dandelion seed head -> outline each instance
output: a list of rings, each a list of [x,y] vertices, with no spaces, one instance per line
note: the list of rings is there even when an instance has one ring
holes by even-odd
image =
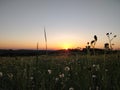
[[[96,67],[96,65],[94,64],[91,66]]]
[[[96,75],[92,75],[92,78],[96,78]]]
[[[48,69],[48,73],[51,74],[52,72],[52,70]]]
[[[74,88],[72,87],[70,87],[69,90],[74,90]]]
[[[60,78],[55,78],[55,81],[58,81],[59,79]]]
[[[31,80],[33,80],[35,78],[31,76],[30,79]]]
[[[64,76],[64,73],[63,73],[58,76],[61,78],[65,77]]]
[[[67,65],[64,70],[67,71],[71,70],[70,69]]]

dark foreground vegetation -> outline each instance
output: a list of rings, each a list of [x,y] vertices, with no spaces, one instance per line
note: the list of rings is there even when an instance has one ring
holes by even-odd
[[[80,52],[78,52],[74,54],[69,54],[69,52],[64,52],[64,53],[64,54],[45,55],[27,56],[1,56],[0,59],[0,90],[120,90],[120,53],[118,52],[106,54],[107,53],[93,55],[89,54],[80,54]],[[62,53],[63,53],[63,51],[58,51]]]
[[[13,56],[11,57],[20,56],[32,56],[41,55],[45,55],[46,54],[46,50],[27,50],[23,49],[17,50],[8,49],[10,50],[4,49],[0,49],[0,56],[11,56],[9,57]],[[77,54],[84,55],[88,54],[88,50],[85,48],[81,49],[83,50],[77,49],[72,49],[64,50],[66,49],[56,50],[47,50],[47,54],[50,55],[64,55],[66,53],[70,55],[76,55]],[[104,53],[109,54],[115,54],[119,52],[120,52],[120,50],[114,50],[110,51],[112,50],[107,50],[107,51],[103,49],[96,49],[98,48],[94,49],[90,48],[92,49],[89,49],[89,53],[90,55],[94,55],[94,50],[97,55],[106,54]]]

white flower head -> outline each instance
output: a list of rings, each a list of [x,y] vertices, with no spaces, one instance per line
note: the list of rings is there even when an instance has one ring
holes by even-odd
[[[59,79],[60,78],[55,78],[55,81],[58,81]]]
[[[92,78],[96,78],[96,75],[92,75]]]
[[[0,71],[0,77],[4,76],[3,75],[2,71],[1,73]]]
[[[63,73],[58,76],[61,78],[65,77],[64,76],[64,73]]]
[[[30,79],[31,80],[33,80],[35,78],[31,76]]]
[[[52,72],[52,70],[48,69],[48,73],[51,74]]]
[[[105,69],[106,73],[108,70],[109,69]]]
[[[67,65],[64,70],[67,71],[71,70],[70,69]]]
[[[94,64],[91,66],[96,67],[96,65]]]
[[[72,87],[70,87],[69,90],[74,90],[74,88]]]

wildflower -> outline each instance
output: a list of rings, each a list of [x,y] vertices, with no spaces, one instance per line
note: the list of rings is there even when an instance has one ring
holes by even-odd
[[[52,70],[48,69],[48,73],[51,74],[52,72]]]
[[[58,81],[59,79],[60,78],[55,78],[55,81]]]
[[[106,73],[108,70],[109,69],[105,69]]]
[[[0,71],[0,77],[4,76],[3,75],[2,71],[1,73]]]
[[[100,69],[99,63],[98,65],[96,65],[97,70]]]
[[[72,87],[70,87],[69,90],[74,90],[74,88]]]
[[[31,76],[30,79],[31,80],[33,80],[35,78]]]
[[[95,63],[94,65],[93,63],[93,67],[96,67]]]
[[[92,75],[92,78],[96,78],[96,75]]]
[[[70,69],[67,65],[64,70],[67,71],[71,70]]]
[[[63,78],[64,76],[63,72],[62,74],[59,75],[60,78]]]

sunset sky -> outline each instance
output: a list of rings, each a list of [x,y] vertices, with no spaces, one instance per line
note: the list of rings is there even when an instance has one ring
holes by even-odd
[[[107,32],[112,32],[113,34],[118,36],[112,41],[115,45],[112,47],[115,49],[120,49],[120,0],[0,0],[0,49],[36,49],[36,45],[38,41],[39,43],[39,49],[45,49],[44,28],[44,26],[46,31],[48,44],[48,49],[53,49],[74,48],[79,47],[83,48],[86,46],[87,42],[91,42],[91,40],[93,40],[94,35],[97,35],[98,39],[96,46],[98,48],[104,48],[104,43],[108,42],[108,39],[106,35]]]

